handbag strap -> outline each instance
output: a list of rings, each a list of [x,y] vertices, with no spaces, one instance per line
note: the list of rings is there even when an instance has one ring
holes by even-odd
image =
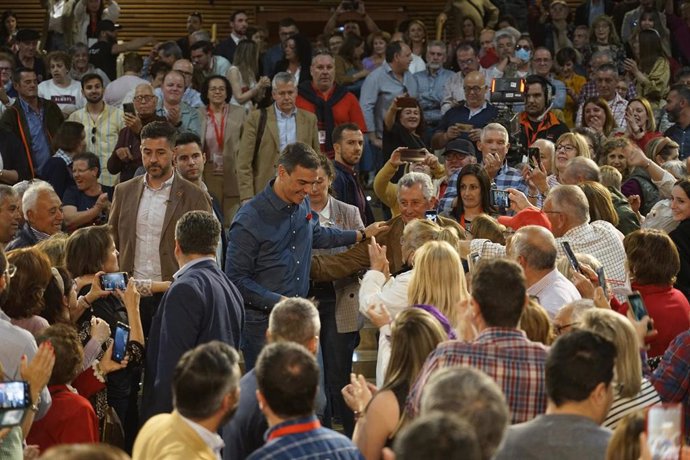
[[[267,121],[267,108],[261,108],[260,111],[261,111],[259,121],[258,129],[256,135],[254,149],[254,159],[258,154],[258,153],[262,137],[265,130],[266,125]]]

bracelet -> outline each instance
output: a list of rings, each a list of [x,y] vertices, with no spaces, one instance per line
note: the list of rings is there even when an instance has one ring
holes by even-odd
[[[94,375],[97,380],[102,383],[106,383],[105,376],[102,371],[99,360],[94,360],[91,366],[94,372]]]
[[[355,410],[354,412],[353,410],[354,418],[355,422],[356,422],[362,418],[365,415],[363,411]]]
[[[29,407],[29,409],[33,412],[37,414],[39,412],[39,408],[37,404],[36,403],[32,403]]]
[[[529,198],[537,198],[541,195],[539,194],[537,194],[533,195],[529,194],[526,196]]]
[[[361,236],[361,241],[363,241],[367,239],[367,238],[365,230],[359,230],[359,232]]]

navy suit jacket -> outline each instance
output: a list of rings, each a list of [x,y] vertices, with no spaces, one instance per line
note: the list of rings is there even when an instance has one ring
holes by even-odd
[[[244,321],[243,300],[238,290],[213,260],[204,260],[190,267],[175,280],[163,297],[153,320],[146,352],[146,370],[142,406],[142,424],[149,418],[160,413],[172,412],[172,383],[175,366],[184,353],[200,344],[218,340],[239,349],[240,339]]]

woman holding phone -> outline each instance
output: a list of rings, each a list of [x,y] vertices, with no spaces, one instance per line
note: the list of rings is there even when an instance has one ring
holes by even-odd
[[[385,163],[390,158],[393,151],[400,147],[406,147],[409,149],[419,150],[428,148],[424,141],[425,125],[423,111],[416,98],[405,96],[399,96],[394,99],[387,112],[384,119],[384,129],[382,142],[383,162]],[[390,181],[396,183],[403,173],[400,170]]]

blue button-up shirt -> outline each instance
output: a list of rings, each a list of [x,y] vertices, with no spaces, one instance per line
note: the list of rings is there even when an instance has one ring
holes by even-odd
[[[437,124],[441,118],[441,104],[443,99],[445,84],[454,76],[453,72],[447,69],[441,68],[433,75],[427,68],[423,71],[413,74],[418,87],[418,100],[423,111],[425,120],[428,123]]]
[[[417,97],[418,93],[417,83],[413,75],[408,71],[405,72],[402,82],[395,76],[389,64],[385,61],[382,65],[370,73],[365,79],[360,92],[360,103],[367,127],[369,132],[375,132],[378,138],[382,138],[383,132],[383,123],[384,117],[394,98],[406,92],[413,97]]]
[[[35,111],[24,99],[19,98],[20,104],[24,112],[28,124],[31,141],[32,158],[36,172],[40,175],[43,173],[42,169],[46,162],[51,158],[52,154],[47,135],[47,130],[44,129],[44,118],[45,114],[44,107],[39,103],[39,112]]]
[[[684,159],[690,156],[690,125],[683,129],[677,122],[665,131],[664,135],[668,137],[674,141],[679,145],[679,159]]]
[[[296,142],[297,138],[296,127],[296,108],[294,108],[290,114],[285,114],[274,104],[279,137],[279,146],[281,151],[289,144]]]
[[[181,124],[178,128],[179,132],[186,131],[190,131],[204,138],[201,132],[201,122],[198,110],[190,106],[184,102],[180,102],[180,120]],[[156,115],[167,118],[168,113],[167,110],[164,106],[164,102],[162,98],[159,99],[156,111]]]
[[[356,242],[357,232],[321,227],[317,216],[311,212],[308,198],[298,205],[287,203],[280,199],[273,190],[274,180],[249,202],[240,208],[230,228],[225,270],[227,275],[240,291],[247,305],[268,311],[283,297],[295,296],[306,297],[308,293],[312,248],[327,248],[350,245]]]

